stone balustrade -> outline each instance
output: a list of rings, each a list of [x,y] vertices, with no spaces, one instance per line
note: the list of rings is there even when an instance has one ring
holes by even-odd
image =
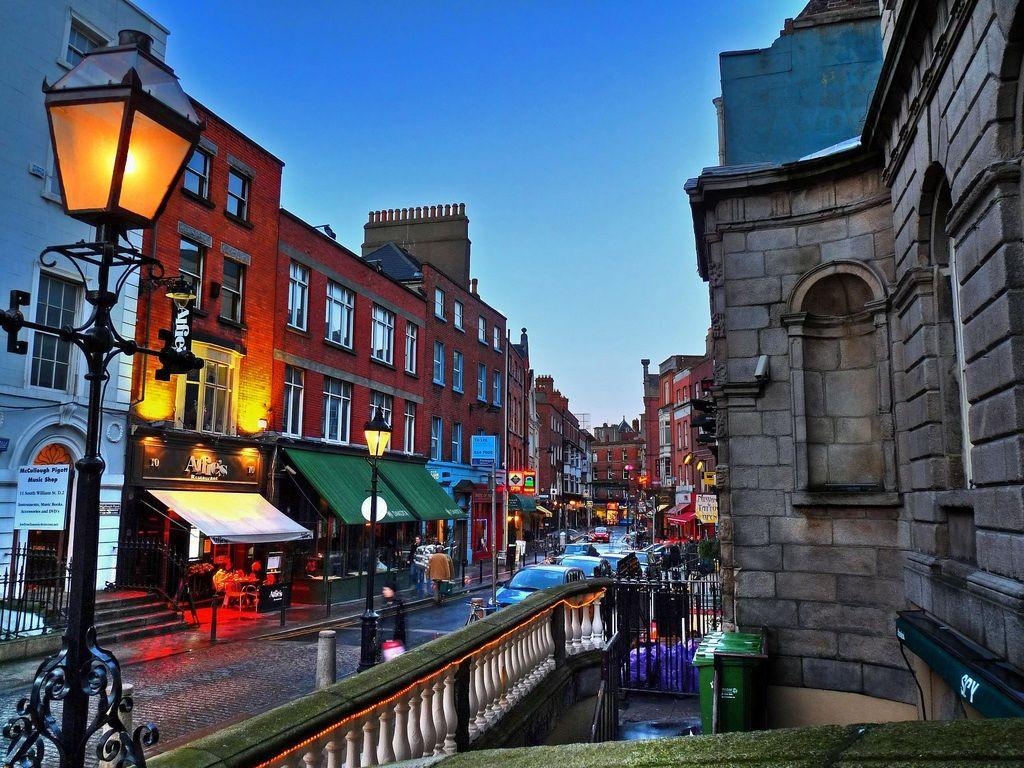
[[[604,649],[606,624],[601,611],[607,582],[590,580],[546,591],[368,671],[222,732],[150,760],[155,768],[178,765],[277,768],[359,768],[418,758],[449,755],[468,750],[570,657]],[[247,735],[254,743],[244,744]]]

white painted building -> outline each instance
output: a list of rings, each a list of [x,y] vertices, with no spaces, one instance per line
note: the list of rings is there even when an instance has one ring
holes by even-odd
[[[23,311],[27,319],[54,324],[80,324],[86,317],[85,289],[77,272],[60,258],[53,266],[42,266],[38,257],[46,246],[95,240],[92,228],[63,215],[42,94],[43,79],[53,84],[90,49],[116,41],[119,29],[138,29],[153,37],[153,53],[163,59],[168,31],[128,0],[10,0],[0,3],[0,147],[0,264],[0,302],[6,308],[11,290],[29,291],[32,301]],[[23,331],[19,336],[30,344],[26,357],[6,352],[6,338],[0,338],[0,577],[11,567],[13,544],[69,549],[67,532],[73,511],[73,502],[62,531],[14,531],[18,468],[29,464],[73,462],[83,456],[86,426],[87,388],[81,352],[55,337]],[[113,579],[127,441],[127,412],[130,398],[131,360],[122,358],[112,363],[105,397],[101,447],[106,466],[103,482],[98,587]],[[125,337],[135,337],[137,280],[130,280],[113,315]]]

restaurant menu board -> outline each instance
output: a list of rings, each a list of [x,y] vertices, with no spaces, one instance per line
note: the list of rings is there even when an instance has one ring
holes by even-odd
[[[64,464],[59,465],[36,465],[20,467],[18,471],[18,482],[15,512],[15,528],[31,530],[64,530],[71,476],[71,466]]]

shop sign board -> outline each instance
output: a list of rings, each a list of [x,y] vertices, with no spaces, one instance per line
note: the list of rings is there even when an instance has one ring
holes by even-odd
[[[471,438],[471,466],[478,468],[494,469],[497,465],[497,437],[494,435],[473,435]]]
[[[508,492],[523,495],[536,495],[536,472],[532,470],[512,470],[508,472]]]
[[[708,486],[713,487],[717,485],[717,473],[714,471],[704,471],[703,474],[703,481],[704,485]]]
[[[696,497],[696,516],[703,524],[717,524],[718,520],[718,499],[716,495],[712,494],[698,494]]]
[[[277,611],[290,606],[291,588],[291,583],[280,583],[270,585],[264,584],[259,587],[258,606],[258,610],[260,613]]]
[[[256,448],[227,449],[213,449],[196,446],[178,446],[147,442],[142,443],[143,461],[141,471],[144,480],[174,480],[201,483],[205,482],[254,484],[258,482],[261,460],[260,452]]]
[[[71,466],[67,464],[57,465],[37,465],[23,466],[19,468],[14,523],[14,528],[29,530],[64,530],[70,489],[71,473]]]

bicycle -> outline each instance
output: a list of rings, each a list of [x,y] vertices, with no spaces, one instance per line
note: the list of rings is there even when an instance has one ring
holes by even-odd
[[[488,606],[484,598],[471,598],[467,603],[470,607],[470,611],[466,621],[465,626],[469,625],[484,618],[496,608],[495,606]]]

